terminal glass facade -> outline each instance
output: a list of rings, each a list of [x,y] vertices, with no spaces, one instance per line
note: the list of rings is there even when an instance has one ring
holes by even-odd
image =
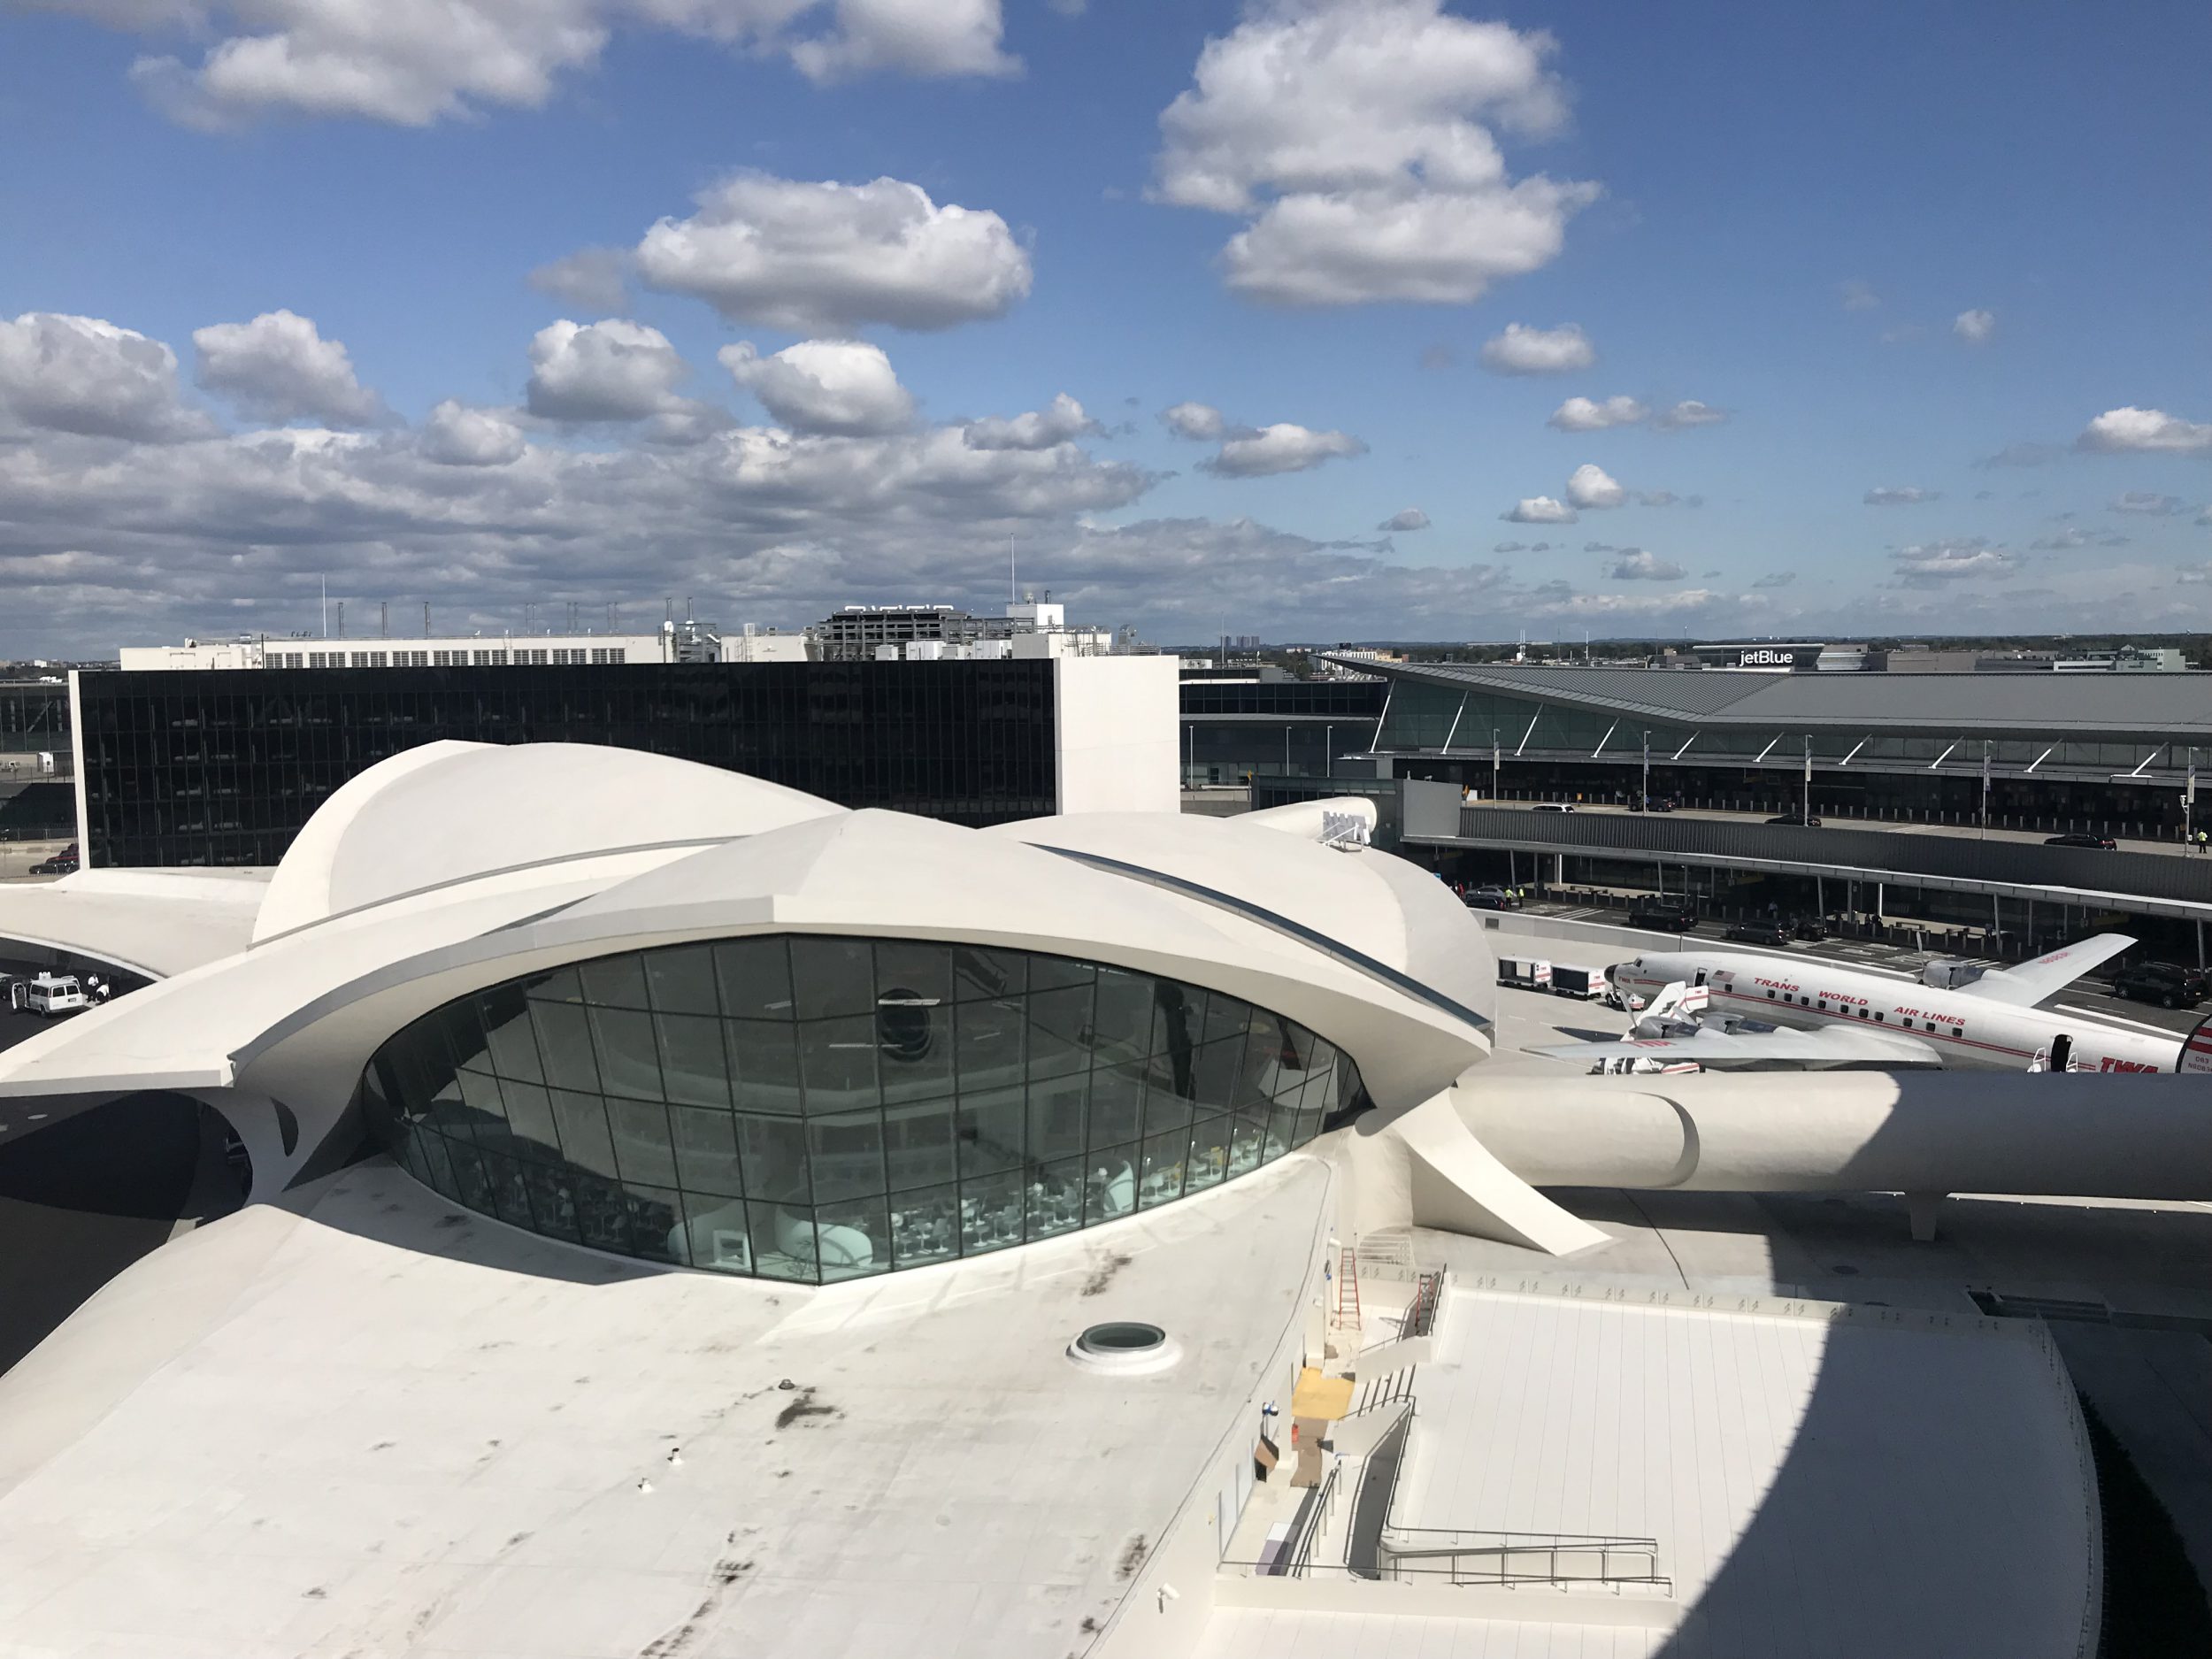
[[[417,1178],[468,1209],[567,1241],[654,1261],[766,1278],[818,1283],[986,1253],[1121,1217],[1247,1174],[1312,1139],[1330,1115],[1363,1098],[1352,1060],[1298,1024],[1218,992],[1090,962],[957,944],[772,934],[606,956],[496,987],[434,1010],[386,1041],[364,1071],[359,1098],[374,1134]]]
[[[657,664],[87,672],[80,683],[89,863],[102,866],[274,865],[313,811],[347,780],[389,757],[431,741],[600,742],[744,772],[847,806],[895,809],[978,827],[1056,810],[1053,664],[1026,660],[910,664]]]

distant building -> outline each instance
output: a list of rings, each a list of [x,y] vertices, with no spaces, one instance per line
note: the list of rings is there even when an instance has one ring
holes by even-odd
[[[948,605],[849,605],[833,613],[813,629],[822,660],[829,662],[890,661],[1000,660],[1110,655],[1117,648],[1111,631],[1068,626],[1064,606],[1047,597],[1009,602],[1002,617],[983,617]]]
[[[612,665],[624,664],[803,661],[809,653],[805,635],[746,627],[742,634],[726,639],[715,626],[689,619],[666,622],[657,634],[479,634],[403,639],[370,639],[248,636],[225,641],[187,640],[176,646],[124,647],[119,655],[123,672],[172,670],[388,668]]]

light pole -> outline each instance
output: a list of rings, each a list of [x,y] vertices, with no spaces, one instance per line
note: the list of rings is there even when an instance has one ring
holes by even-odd
[[[1640,810],[1650,810],[1649,790],[1649,733],[1647,728],[1642,733],[1641,764],[1642,767],[1641,791],[1639,803]]]
[[[1812,761],[1809,733],[1804,738],[1801,822],[1809,827],[1811,821],[1809,801],[1809,792],[1812,777]]]
[[[1979,837],[1985,840],[1988,826],[1991,782],[1991,741],[1985,738],[1981,772],[1981,816]]]
[[[1493,728],[1493,783],[1492,800],[1494,805],[1501,798],[1501,782],[1502,768],[1499,729]]]

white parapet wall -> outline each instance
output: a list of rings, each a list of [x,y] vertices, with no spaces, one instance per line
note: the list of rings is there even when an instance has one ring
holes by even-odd
[[[1100,811],[1180,811],[1179,659],[1170,656],[1062,657],[1054,660],[1058,811],[1064,814]]]

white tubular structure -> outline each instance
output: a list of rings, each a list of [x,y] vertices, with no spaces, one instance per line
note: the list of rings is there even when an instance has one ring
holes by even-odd
[[[1774,1074],[1686,1077],[1644,1083],[1515,1080],[1510,1090],[1484,1087],[1479,1071],[1452,1091],[1465,1125],[1505,1167],[1532,1185],[1718,1191],[1966,1192],[2177,1200],[2212,1199],[2212,1101],[2195,1079],[2179,1077],[1863,1072],[1792,1075],[1778,1087]]]

